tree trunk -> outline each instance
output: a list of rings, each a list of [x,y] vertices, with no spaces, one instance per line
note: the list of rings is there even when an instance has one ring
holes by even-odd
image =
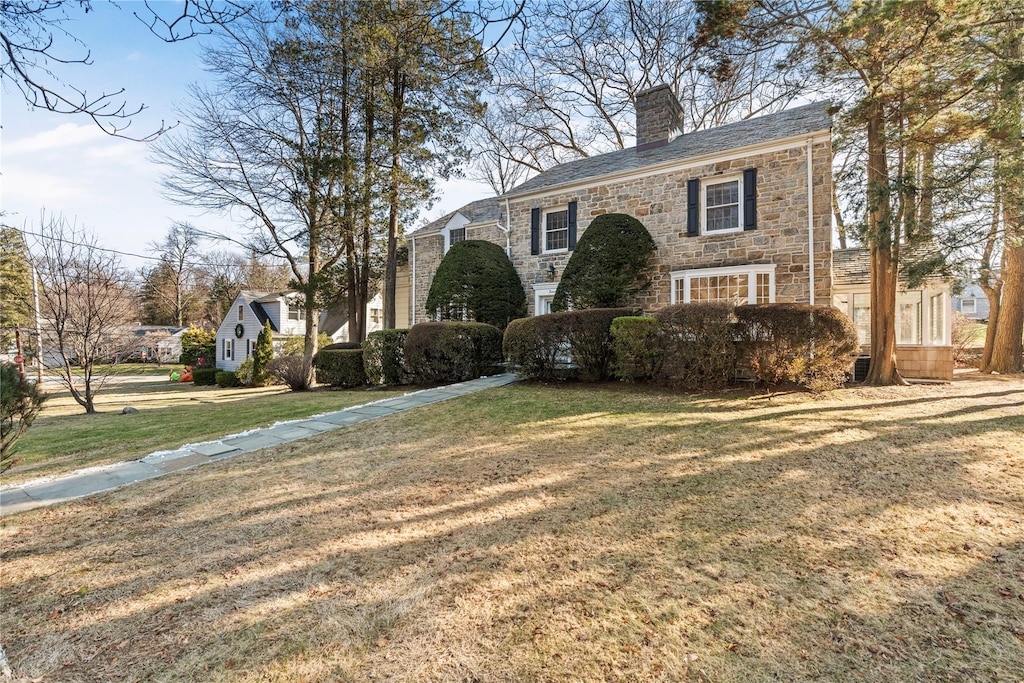
[[[990,328],[995,327],[990,362],[985,366],[985,371],[1003,374],[1018,373],[1023,370],[1022,361],[1024,326],[1024,248],[1018,236],[1016,246],[1011,246],[1011,238],[1008,233],[1004,251],[1002,278],[1003,284],[1000,300],[999,315],[995,325],[990,318]]]
[[[898,240],[893,239],[894,230],[886,153],[884,114],[882,104],[876,100],[868,104],[867,135],[868,158],[867,162],[868,232],[871,268],[871,339],[870,347],[871,363],[864,383],[874,385],[906,384],[896,368],[896,303],[898,264]]]
[[[393,74],[391,148],[392,160],[390,187],[390,200],[385,277],[384,308],[384,329],[394,329],[396,325],[397,254],[397,241],[401,171],[400,137],[402,120],[404,112],[405,77],[396,65]]]
[[[1022,112],[1021,82],[1018,75],[1009,69],[1009,63],[1020,64],[1022,56],[1022,21],[1011,22],[1012,32],[1007,33],[1010,38],[1004,58],[1008,63],[1004,70],[1000,94],[1000,107],[1002,115],[1001,140],[1003,145],[996,166],[996,181],[1002,201],[1002,217],[1004,237],[1001,277],[1003,283],[999,316],[993,340],[991,359],[985,370],[1002,374],[1022,372],[1022,336],[1024,332],[1024,144],[1021,120]]]
[[[833,213],[837,229],[840,249],[847,249],[847,231],[840,207],[837,190],[837,186],[834,181],[832,184],[832,203]]]

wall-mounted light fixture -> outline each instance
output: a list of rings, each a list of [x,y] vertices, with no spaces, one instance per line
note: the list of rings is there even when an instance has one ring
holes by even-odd
[[[547,268],[546,271],[549,281],[554,281],[556,271],[553,263],[550,263]]]

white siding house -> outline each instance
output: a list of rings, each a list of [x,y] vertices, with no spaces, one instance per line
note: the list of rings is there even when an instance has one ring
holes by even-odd
[[[236,298],[217,331],[216,340],[216,365],[218,369],[235,371],[252,354],[256,341],[267,320],[270,324],[275,344],[291,337],[301,337],[305,335],[305,313],[301,305],[301,295],[296,292],[267,293],[242,290]],[[320,315],[320,331],[329,335],[336,342],[348,340],[348,323],[344,315],[332,315],[326,311]],[[382,297],[378,294],[367,304],[367,333],[382,329]]]

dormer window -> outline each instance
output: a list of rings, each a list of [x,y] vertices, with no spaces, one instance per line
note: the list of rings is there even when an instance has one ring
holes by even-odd
[[[467,232],[466,227],[471,221],[460,213],[456,213],[441,230],[444,242],[444,250],[445,254],[452,245],[467,239]]]

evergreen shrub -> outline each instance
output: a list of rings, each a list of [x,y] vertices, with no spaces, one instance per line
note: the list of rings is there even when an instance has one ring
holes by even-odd
[[[197,367],[192,370],[193,384],[199,386],[212,386],[217,384],[217,380],[216,378],[218,371],[216,368]]]
[[[409,333],[409,329],[391,329],[378,331],[370,333],[362,346],[364,366],[368,383],[372,385],[384,384],[389,386],[405,384],[409,383],[408,374],[404,366],[404,347]]]
[[[193,325],[182,334],[181,342],[182,350],[179,359],[179,363],[196,368],[213,368],[216,358],[216,334],[199,328]]]
[[[611,334],[612,321],[619,317],[632,315],[634,311],[628,308],[594,308],[584,310],[563,312],[558,314],[566,317],[566,338],[573,363],[579,368],[580,378],[586,381],[602,381],[608,379],[612,359]]]
[[[253,349],[252,359],[253,363],[251,376],[247,383],[253,386],[264,386],[268,384],[270,379],[266,369],[268,364],[273,358],[273,348],[272,331],[268,319],[259,334]]]
[[[240,386],[241,384],[237,377],[236,373],[232,371],[217,371],[215,375],[216,384],[222,388],[231,388]]]
[[[494,372],[500,365],[502,358],[501,352],[502,332],[495,326],[483,323],[453,322],[429,322],[415,325],[410,329],[405,344],[404,353],[406,365],[415,378],[416,383],[447,383],[469,380]]]
[[[785,382],[792,382],[816,392],[837,388],[845,382],[854,360],[852,355],[859,347],[855,328],[847,316],[831,306],[812,306],[805,304],[760,304],[736,306],[737,331],[743,359],[749,366],[759,386],[771,389]]]
[[[552,302],[553,311],[623,307],[631,298],[649,288],[653,254],[656,249],[655,241],[640,221],[625,214],[602,214],[593,220],[582,235],[564,270]]]
[[[254,367],[255,363],[254,359],[251,357],[243,361],[235,371],[236,378],[241,386],[254,386]]]
[[[662,353],[659,347],[658,319],[647,316],[624,316],[613,319],[611,326],[613,365],[613,376],[628,382],[641,382],[653,379],[659,367]]]
[[[452,245],[439,265],[430,287],[426,303],[426,310],[437,314],[439,320],[470,320],[491,325],[503,330],[511,320],[525,316],[526,310],[525,293],[519,277],[504,250],[496,244],[481,240],[466,240]]]
[[[725,303],[686,303],[667,306],[654,313],[659,328],[658,345],[661,352],[661,363],[655,378],[659,381],[678,388],[696,391],[720,389],[728,384],[735,375],[737,366],[733,306]]]
[[[328,347],[318,352],[314,359],[317,382],[335,387],[349,388],[366,385],[366,377],[364,366],[363,351],[357,344],[357,348],[336,349]]]

